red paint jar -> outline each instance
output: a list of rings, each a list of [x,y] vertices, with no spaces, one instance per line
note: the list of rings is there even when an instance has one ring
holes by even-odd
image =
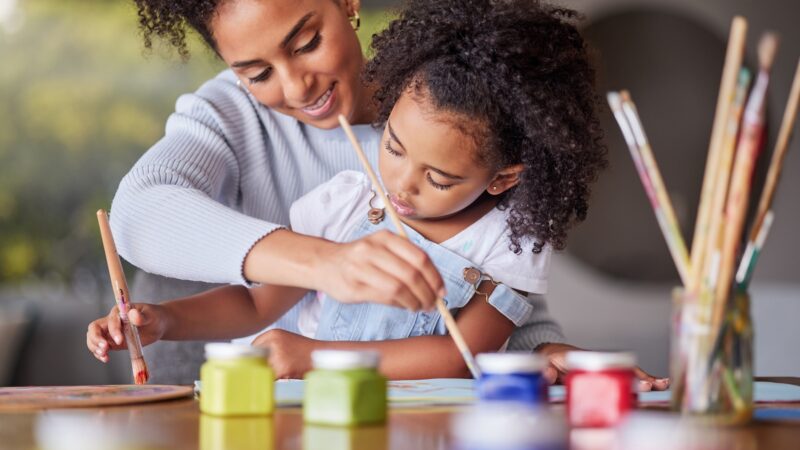
[[[567,412],[570,425],[574,427],[609,427],[617,425],[636,404],[638,395],[635,386],[635,376],[634,369],[636,365],[635,355],[628,353],[568,352],[566,359],[568,373],[566,378],[567,396]]]

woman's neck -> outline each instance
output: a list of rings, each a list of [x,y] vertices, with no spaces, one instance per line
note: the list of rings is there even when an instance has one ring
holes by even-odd
[[[454,214],[444,218],[436,219],[409,219],[401,217],[403,222],[415,230],[428,240],[438,244],[446,241],[464,230],[484,216],[497,206],[499,200],[498,197],[485,193],[474,202],[464,209]]]
[[[371,83],[364,86],[357,101],[358,101],[357,107],[353,114],[351,121],[353,125],[368,124],[373,123],[377,117],[377,108],[373,101],[373,97],[376,87]]]

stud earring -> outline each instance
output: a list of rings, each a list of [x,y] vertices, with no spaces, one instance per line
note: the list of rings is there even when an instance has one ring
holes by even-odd
[[[494,192],[497,191],[498,187],[497,189],[497,186],[491,186],[490,189],[490,191]]]
[[[356,11],[353,16],[349,18],[350,22],[353,27],[354,31],[358,31],[360,27],[360,16],[358,12]]]

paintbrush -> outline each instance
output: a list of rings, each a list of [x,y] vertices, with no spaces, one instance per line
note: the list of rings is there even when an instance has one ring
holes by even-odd
[[[798,62],[790,93],[785,109],[780,129],[773,153],[764,187],[762,190],[756,215],[749,237],[745,255],[748,260],[746,264],[744,257],[737,275],[737,282],[746,287],[752,274],[753,267],[757,261],[763,243],[766,238],[772,217],[771,210],[775,192],[782,169],[789,142],[791,138],[800,98],[800,60]]]
[[[128,315],[130,308],[130,298],[127,283],[118,253],[116,248],[106,212],[102,209],[97,212],[98,221],[113,291],[118,309],[126,344],[129,351],[135,384],[145,384],[149,378],[149,373],[143,355],[142,347],[138,331],[135,325],[130,323]]]
[[[341,125],[357,154],[367,174],[381,199],[383,199],[385,207],[399,235],[408,240],[408,238],[401,221],[397,213],[394,209],[353,132],[347,120],[343,115],[339,115],[338,119]],[[481,374],[471,352],[452,315],[446,306],[442,298],[437,297],[435,304],[438,311],[444,320],[447,329],[455,343],[460,353],[472,375],[475,379],[479,379]]]
[[[704,261],[709,255],[705,254],[712,211],[712,205],[721,152],[724,144],[725,130],[735,93],[736,83],[744,53],[747,30],[747,20],[737,15],[732,22],[716,107],[714,120],[701,193],[691,250],[691,263],[692,273],[688,287],[690,292],[697,293],[701,280]]]
[[[740,72],[734,99],[728,119],[723,147],[720,152],[719,162],[711,206],[711,213],[709,229],[707,233],[707,237],[703,251],[706,256],[701,260],[705,266],[701,269],[702,276],[700,281],[705,282],[702,287],[713,291],[715,287],[718,273],[721,243],[721,231],[724,224],[724,207],[727,197],[730,179],[743,111],[750,83],[752,77],[748,69],[742,68]]]
[[[771,33],[766,33],[759,42],[758,54],[759,60],[759,72],[745,109],[740,140],[737,149],[728,197],[725,207],[725,222],[723,234],[723,245],[721,249],[719,277],[717,282],[712,315],[712,330],[717,330],[724,314],[733,280],[737,252],[741,240],[752,182],[752,176],[764,132],[766,94],[769,81],[769,74],[777,48],[778,42],[777,36]]]
[[[609,104],[622,132],[631,154],[635,166],[655,214],[657,221],[684,286],[688,285],[688,277],[690,272],[688,251],[679,228],[672,205],[665,187],[649,143],[643,129],[640,119],[627,91],[621,91],[620,93],[610,92],[607,96]]]

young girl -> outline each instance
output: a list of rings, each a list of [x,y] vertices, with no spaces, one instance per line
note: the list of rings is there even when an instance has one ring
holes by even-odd
[[[544,294],[551,250],[564,248],[568,228],[586,215],[589,186],[605,163],[594,106],[593,76],[581,36],[568,21],[572,12],[524,0],[421,0],[409,2],[402,15],[373,40],[374,58],[367,66],[366,79],[377,87],[378,123],[385,125],[377,165],[393,207],[398,211],[413,242],[428,254],[445,281],[445,301],[473,353],[501,350],[514,329],[535,313],[525,293]],[[388,377],[401,379],[468,376],[468,372],[438,313],[395,308],[377,304],[340,303],[330,297],[305,295],[305,290],[270,284],[248,289],[235,285],[158,305],[137,304],[130,319],[139,326],[144,344],[160,339],[228,339],[253,333],[278,320],[278,327],[256,338],[253,344],[271,347],[271,363],[281,377],[299,377],[310,368],[309,353],[317,348],[373,348],[383,353],[381,369]],[[294,203],[290,213],[293,231],[339,242],[355,241],[367,235],[389,236],[391,226],[365,174],[346,170]],[[116,309],[90,325],[86,345],[100,359],[106,362],[108,349],[124,348]],[[548,355],[557,367],[570,346],[555,346]],[[384,273],[376,266],[363,275],[380,279]]]

